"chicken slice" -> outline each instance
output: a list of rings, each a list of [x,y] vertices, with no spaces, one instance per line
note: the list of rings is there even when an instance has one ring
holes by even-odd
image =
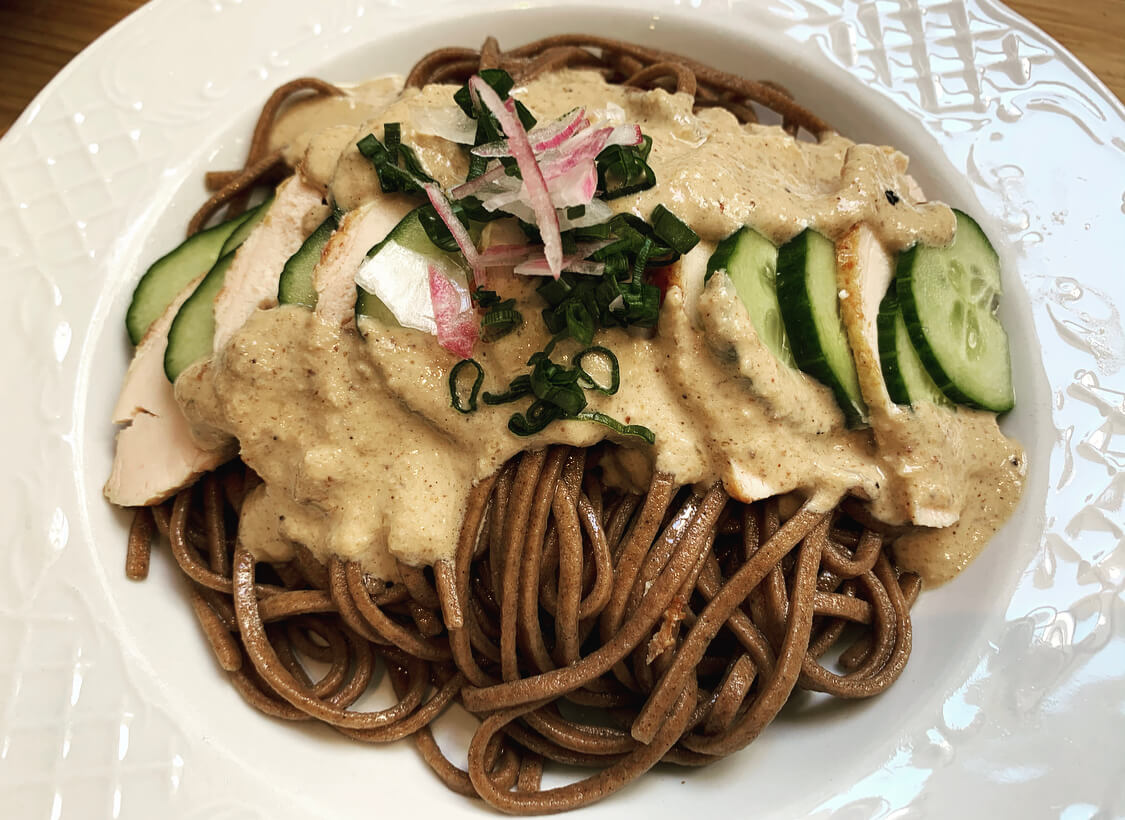
[[[942,527],[956,523],[960,514],[960,506],[949,482],[954,479],[942,464],[930,465],[927,470],[920,470],[916,462],[918,421],[910,409],[897,406],[890,398],[883,378],[878,341],[877,319],[881,302],[894,278],[895,262],[869,225],[857,224],[836,245],[838,286],[841,292],[840,305],[841,318],[853,353],[862,396],[869,409],[871,426],[885,461],[897,478],[897,490],[889,498],[902,522],[909,521],[923,526]]]
[[[319,224],[328,213],[321,190],[310,184],[298,173],[282,182],[277,189],[275,198],[262,222],[253,230],[238,250],[215,301],[215,326],[213,350],[217,352],[225,346],[232,336],[257,309],[276,306],[279,279],[286,262],[300,247],[311,231],[308,226]]]
[[[158,504],[191,483],[203,473],[219,466],[234,454],[230,443],[210,448],[201,447],[192,436],[190,425],[175,398],[173,388],[164,373],[164,358],[168,331],[179,309],[204,277],[199,276],[188,285],[149,328],[136,349],[113,412],[113,423],[128,425],[118,432],[112,471],[103,491],[108,500],[120,506],[137,506]]]
[[[367,203],[346,214],[324,248],[313,275],[317,298],[316,313],[324,320],[335,325],[345,325],[353,320],[356,297],[355,275],[369,250],[384,239],[387,235],[416,205],[408,196],[388,195]]]

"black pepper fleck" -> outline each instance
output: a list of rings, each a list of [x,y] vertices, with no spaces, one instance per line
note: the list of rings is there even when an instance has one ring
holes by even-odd
[[[886,190],[885,195],[887,200],[892,206],[897,205],[901,198],[892,190]]]

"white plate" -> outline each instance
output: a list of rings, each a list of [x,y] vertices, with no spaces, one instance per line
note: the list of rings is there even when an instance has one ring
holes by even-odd
[[[925,190],[976,213],[1000,249],[1006,272],[1004,319],[1012,334],[1019,404],[1006,425],[1028,447],[1032,472],[1020,510],[982,558],[954,583],[924,596],[916,609],[916,648],[903,680],[880,699],[823,710],[790,709],[748,750],[707,770],[658,772],[582,816],[636,810],[653,817],[753,810],[756,816],[1052,816],[1074,818],[1125,816],[1125,512],[1125,421],[1122,257],[1125,250],[1125,111],[1100,83],[1045,35],[995,2],[676,1],[569,6],[544,0],[462,3],[433,0],[285,0],[158,0],[107,34],[56,78],[0,143],[0,326],[5,376],[5,467],[0,486],[0,807],[18,817],[364,817],[390,810],[469,815],[484,809],[441,788],[406,744],[374,749],[345,741],[328,730],[280,724],[249,710],[225,682],[208,652],[164,554],[145,585],[123,580],[124,519],[100,498],[110,458],[109,410],[129,353],[121,324],[131,287],[148,262],[173,243],[202,196],[201,169],[238,164],[254,114],[272,87],[309,72],[342,81],[404,68],[432,45],[478,44],[489,31],[509,45],[565,29],[609,33],[682,51],[743,74],[779,80],[850,137],[892,143],[908,152]]]

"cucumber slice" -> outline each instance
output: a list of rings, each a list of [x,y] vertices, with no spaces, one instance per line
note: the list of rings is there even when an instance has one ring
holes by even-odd
[[[360,317],[369,317],[393,326],[405,326],[433,332],[432,319],[427,321],[423,315],[430,309],[428,267],[435,264],[443,273],[466,282],[466,272],[459,256],[442,250],[431,242],[418,217],[420,208],[410,212],[376,245],[370,250],[357,275],[356,325],[363,333]],[[387,307],[389,302],[396,308]]]
[[[360,327],[358,321],[361,316],[376,320],[387,326],[396,327],[400,326],[394,315],[386,305],[375,295],[367,292],[361,287],[357,286],[356,315],[357,327]]]
[[[273,200],[273,196],[271,196],[258,205],[246,212],[244,221],[239,224],[234,231],[223,245],[219,255],[221,257],[238,248],[265,216]]]
[[[947,406],[952,404],[941,391],[927,372],[910,339],[897,297],[896,284],[893,280],[880,305],[877,321],[878,340],[882,374],[891,400],[900,405],[912,405],[922,401]]]
[[[126,315],[126,328],[133,344],[138,344],[153,322],[162,315],[178,294],[195,278],[212,267],[221,255],[220,251],[238,227],[252,217],[253,212],[247,212],[190,237],[152,264],[139,281]]]
[[[811,229],[807,229],[779,249],[777,267],[777,295],[782,319],[798,367],[831,388],[849,424],[856,425],[865,418],[866,407],[862,399],[854,360],[839,312],[835,251],[832,241]]]
[[[236,254],[232,251],[219,259],[193,293],[184,303],[176,315],[169,330],[164,362],[165,374],[172,383],[191,364],[210,355],[212,351],[215,324],[214,317],[214,301],[224,283],[226,274]]]
[[[279,278],[278,299],[279,304],[298,304],[310,309],[315,309],[318,297],[314,284],[314,271],[323,250],[339,223],[338,214],[334,213],[325,219],[286,263]]]
[[[1008,338],[996,315],[1001,286],[998,256],[976,222],[960,211],[955,211],[957,226],[954,240],[949,246],[939,248],[917,245],[901,255],[897,267],[897,293],[909,336],[926,370],[942,392],[953,401],[999,413],[1009,411],[1014,405]]]
[[[705,282],[718,270],[726,271],[760,338],[778,359],[791,367],[795,364],[778,303],[776,280],[778,250],[772,242],[747,225],[722,241],[708,260]]]

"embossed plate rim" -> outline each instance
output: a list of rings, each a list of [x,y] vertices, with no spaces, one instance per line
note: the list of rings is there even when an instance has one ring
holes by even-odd
[[[86,509],[97,488],[60,486],[58,465],[73,461],[80,480],[90,484],[84,398],[91,389],[92,358],[107,350],[103,325],[122,301],[102,295],[91,316],[72,307],[77,273],[103,275],[119,292],[187,206],[173,197],[203,163],[229,161],[241,145],[196,139],[201,110],[233,123],[232,104],[255,101],[293,67],[322,65],[334,51],[354,48],[370,30],[357,10],[382,11],[393,25],[410,26],[428,10],[453,10],[453,3],[369,4],[339,0],[318,6],[319,34],[303,4],[287,4],[292,19],[268,24],[278,39],[252,43],[238,63],[245,75],[213,79],[195,113],[155,108],[130,113],[126,79],[109,70],[131,38],[162,43],[171,62],[180,57],[170,33],[186,21],[229,50],[256,7],[252,2],[161,0],[120,24],[54,80],[0,144],[0,215],[24,232],[10,239],[0,232],[0,258],[29,276],[14,287],[27,301],[0,308],[8,339],[31,342],[31,356],[13,363],[15,383],[33,386],[5,411],[11,426],[31,434],[13,444],[13,461],[26,470],[4,493],[11,573],[0,583],[0,647],[14,645],[0,677],[1,793],[16,807],[38,808],[35,788],[50,796],[48,811],[102,806],[107,817],[163,808],[181,815],[278,816],[317,812],[290,787],[271,797],[271,773],[241,759],[235,762],[257,791],[256,805],[222,787],[232,751],[195,719],[177,686],[160,683],[160,672],[120,620],[124,596],[151,596],[165,577],[126,590],[109,547],[94,547]],[[1067,168],[1092,167],[1096,158],[1121,158],[1104,146],[1125,134],[1121,105],[1051,39],[993,2],[892,3],[718,2],[648,4],[619,0],[611,7],[653,10],[657,29],[680,17],[745,30],[753,11],[762,33],[785,35],[797,63],[846,85],[871,82],[864,105],[891,114],[900,106],[913,116],[892,123],[912,145],[928,133],[941,138],[933,151],[980,160],[966,166],[965,190],[996,209],[995,227],[1022,268],[1039,336],[1080,325],[1091,287],[1105,286],[1109,310],[1118,296],[1095,272],[1064,292],[1046,272],[1048,251],[1078,256],[1068,239],[1082,234],[1081,203],[1070,204],[1056,235],[1034,192],[1040,180],[991,175],[1000,166],[953,129],[957,122],[994,124],[993,103],[1015,122],[1034,120],[1050,134],[1059,113],[1102,141]],[[981,625],[981,655],[961,660],[964,684],[943,704],[940,729],[925,715],[894,734],[884,762],[834,799],[797,801],[803,811],[881,816],[963,809],[956,793],[998,784],[1006,806],[1124,812],[1121,793],[1091,788],[1091,779],[1055,761],[1032,729],[1051,725],[1057,711],[1079,717],[1081,733],[1096,732],[1088,711],[1115,703],[1092,687],[1117,671],[1110,665],[1085,681],[1082,669],[1105,664],[1121,641],[1119,558],[1065,537],[1068,522],[1048,523],[1038,555],[1031,555],[1026,577],[1010,579],[1008,613]],[[1057,407],[1035,407],[1036,430],[1060,427],[1049,478],[1057,494],[1077,494],[1092,468],[1080,445],[1065,442],[1067,423],[1096,451],[1097,413],[1119,412],[1097,378],[1106,355],[1091,348],[1086,376],[1065,379],[1055,362],[1046,369]],[[112,201],[144,186],[129,175],[129,125],[146,126],[154,116],[168,141],[134,140],[160,168],[152,192]],[[958,61],[958,25],[977,36],[965,74],[924,78],[927,69]],[[672,776],[604,805],[607,812],[631,799],[658,813]],[[937,120],[910,92],[921,79],[954,102]],[[729,764],[687,778],[697,789],[723,790],[738,773]],[[1008,744],[992,757],[991,723],[1017,730],[1026,761]],[[83,750],[102,718],[116,741],[86,761]],[[930,33],[920,54],[892,47],[906,42],[913,19]],[[40,163],[47,184],[28,191],[29,163]],[[1037,575],[1054,562],[1048,593],[1035,595]],[[1082,507],[1114,524],[1113,512],[1095,501]],[[57,749],[35,746],[61,727],[64,736]],[[52,714],[46,696],[60,686],[62,714]],[[195,629],[183,606],[170,629]],[[233,22],[224,33],[207,28],[217,14]],[[1066,358],[1075,346],[1052,343],[1051,353]],[[1006,146],[1020,128],[997,125]],[[1102,745],[1110,755],[1121,746],[1120,732]],[[872,38],[889,38],[892,49],[869,48]],[[476,813],[457,797],[445,809]],[[516,3],[484,2],[473,8],[516,8]],[[1082,694],[1086,705],[1067,703],[1068,688]],[[519,3],[548,13],[556,2]],[[117,698],[102,690],[115,684],[128,694]],[[977,777],[966,776],[974,760],[984,762]],[[1067,478],[1067,457],[1077,464],[1076,478]],[[118,220],[112,233],[98,220]],[[427,778],[419,763],[406,768]],[[70,225],[48,224],[54,214]],[[114,206],[102,213],[99,196]]]

